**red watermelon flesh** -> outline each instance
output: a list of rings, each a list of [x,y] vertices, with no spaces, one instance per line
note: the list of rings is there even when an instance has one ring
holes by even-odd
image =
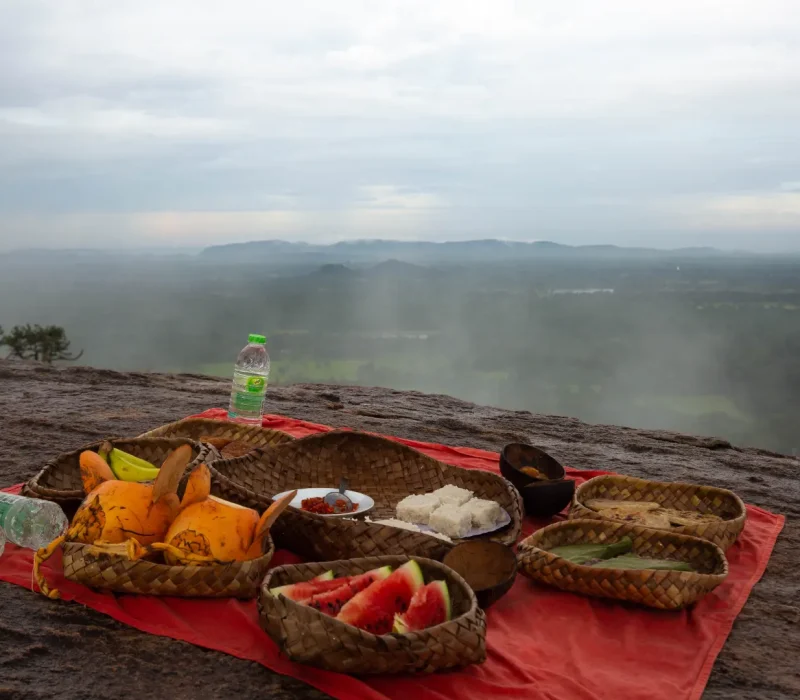
[[[416,592],[411,600],[407,611],[403,615],[395,614],[393,632],[400,634],[423,630],[451,619],[451,601],[447,584],[443,581],[434,581],[421,588]]]
[[[424,584],[423,574],[418,564],[411,559],[385,579],[375,582],[349,600],[342,608],[336,619],[377,635],[388,634],[392,629],[395,614],[405,612],[413,596]]]
[[[275,596],[282,595],[288,598],[299,602],[317,594],[333,590],[349,582],[353,577],[344,577],[337,579],[332,577],[332,571],[330,578],[322,578],[322,576],[328,576],[328,571],[326,573],[308,581],[291,584],[270,589],[270,593]]]
[[[343,606],[357,594],[377,581],[383,580],[390,576],[392,570],[390,565],[367,572],[363,575],[351,577],[349,581],[330,591],[317,594],[300,602],[314,608],[327,615],[333,616],[337,615]]]

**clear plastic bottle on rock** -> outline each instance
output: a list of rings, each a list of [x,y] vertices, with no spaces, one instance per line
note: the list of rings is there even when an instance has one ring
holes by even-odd
[[[35,550],[45,546],[65,532],[68,526],[68,520],[62,509],[54,502],[0,492],[0,528],[3,532],[7,541],[22,547]]]
[[[238,355],[234,370],[228,418],[233,421],[246,424],[261,425],[264,399],[267,389],[270,361],[266,348],[266,339],[263,335],[249,334],[248,343]]]

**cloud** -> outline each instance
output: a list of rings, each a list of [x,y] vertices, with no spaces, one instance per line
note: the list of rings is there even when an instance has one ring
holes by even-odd
[[[0,12],[0,248],[15,247],[23,219],[27,244],[103,243],[75,222],[108,216],[133,239],[178,241],[192,225],[232,240],[262,230],[312,238],[330,234],[317,218],[322,211],[336,219],[337,235],[411,236],[500,235],[540,238],[552,233],[573,241],[619,242],[635,232],[663,246],[682,234],[709,237],[715,226],[730,226],[757,248],[762,228],[800,233],[800,222],[791,200],[800,166],[796,124],[800,118],[800,19],[793,0],[729,3],[713,0],[680,0],[659,5],[631,0],[544,2],[386,0],[377,4],[363,0],[274,2],[270,0],[189,1],[119,0],[113,2],[6,0]]]
[[[724,228],[731,230],[791,231],[796,230],[800,236],[800,191],[794,192],[754,193],[715,197],[699,203],[693,218],[693,222],[699,229],[708,228],[717,230]]]

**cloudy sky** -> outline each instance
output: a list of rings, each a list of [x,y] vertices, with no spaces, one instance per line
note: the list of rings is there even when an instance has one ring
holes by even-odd
[[[759,250],[800,250],[800,17],[796,0],[548,1],[464,0],[291,0],[112,0],[0,0],[0,248],[184,246],[278,237],[289,240],[333,241],[346,238],[459,239],[483,237],[657,246],[702,245]]]

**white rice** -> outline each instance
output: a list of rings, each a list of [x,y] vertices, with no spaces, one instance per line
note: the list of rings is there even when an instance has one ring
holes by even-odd
[[[451,484],[448,484],[435,491],[431,494],[435,496],[440,500],[443,505],[447,504],[457,506],[463,505],[473,497],[473,492],[469,490],[461,488]]]
[[[462,507],[471,514],[472,525],[477,528],[486,528],[494,526],[502,517],[503,511],[499,504],[491,500],[473,498]]]
[[[372,523],[385,525],[391,527],[413,531],[428,535],[444,540],[451,543],[453,541],[447,536],[437,532],[423,531],[417,526],[412,523],[410,523],[395,519],[372,520],[367,516],[365,520]]]
[[[396,507],[396,517],[400,520],[411,523],[423,524],[427,525],[431,514],[440,504],[439,498],[433,494],[408,495],[398,503]]]
[[[429,526],[442,533],[450,537],[459,538],[464,537],[472,528],[472,517],[470,511],[462,506],[458,506],[451,504],[444,504],[438,508],[430,515]]]

